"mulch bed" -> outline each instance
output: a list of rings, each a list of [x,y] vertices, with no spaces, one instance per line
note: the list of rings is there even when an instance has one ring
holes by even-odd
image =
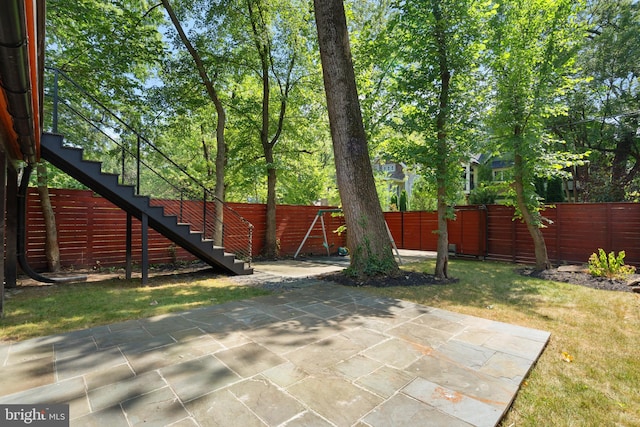
[[[367,277],[365,280],[345,275],[341,272],[327,274],[320,276],[321,279],[334,282],[346,286],[360,287],[364,286],[373,287],[419,286],[440,286],[458,282],[459,280],[455,278],[443,279],[439,279],[431,274],[416,272],[402,271],[400,275],[394,277],[380,276]]]
[[[603,290],[629,292],[634,292],[634,286],[631,284],[638,281],[640,275],[634,275],[627,280],[619,280],[600,277],[595,277],[583,271],[564,271],[558,268],[539,271],[531,268],[525,268],[518,271],[521,275],[533,277],[567,283]]]
[[[348,276],[340,272],[326,274],[319,277],[324,280],[331,281],[346,286],[361,287],[365,286],[374,287],[417,286],[441,286],[459,282],[457,278],[439,279],[432,274],[416,272],[403,272],[397,277],[376,276],[360,279]],[[525,276],[573,284],[603,290],[629,292],[634,292],[634,287],[630,285],[631,280],[617,280],[598,277],[594,277],[584,271],[563,271],[558,268],[541,271],[530,268],[519,268],[518,273]],[[634,275],[631,279],[639,280],[640,275]]]

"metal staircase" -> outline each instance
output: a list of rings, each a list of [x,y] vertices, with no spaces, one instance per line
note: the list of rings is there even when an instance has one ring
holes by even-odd
[[[141,219],[145,214],[148,219],[148,225],[175,243],[218,270],[237,275],[251,274],[253,270],[245,261],[237,259],[234,254],[225,252],[224,248],[213,244],[213,240],[206,239],[203,232],[192,232],[190,225],[181,223],[176,215],[166,215],[164,207],[153,204],[149,197],[138,195],[135,186],[119,184],[119,175],[115,174],[102,172],[102,163],[83,159],[83,149],[63,146],[64,139],[62,135],[50,133],[43,133],[41,140],[41,157],[136,218]]]
[[[238,275],[251,274],[253,225],[218,197],[184,166],[177,163],[140,131],[141,123],[136,128],[60,70],[46,67],[45,80],[45,98],[53,102],[45,104],[46,118],[50,120],[51,133],[43,133],[41,140],[41,157],[142,222],[143,242],[142,270],[144,283],[148,266],[148,256],[145,248],[147,227],[152,228],[198,258],[220,271]],[[129,271],[130,257],[128,253],[127,266]],[[128,240],[130,236],[130,226],[128,221]]]

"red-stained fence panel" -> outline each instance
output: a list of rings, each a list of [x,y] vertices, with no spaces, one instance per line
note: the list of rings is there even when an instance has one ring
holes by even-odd
[[[542,212],[549,221],[543,232],[550,260],[554,264],[587,262],[589,255],[601,247],[606,251],[626,251],[626,263],[640,267],[640,203],[575,204],[561,203]],[[91,191],[50,189],[50,196],[56,219],[61,261],[64,267],[118,266],[125,264],[126,213]],[[456,219],[448,222],[450,244],[455,246],[456,254],[514,262],[531,263],[535,261],[532,241],[526,226],[519,220],[514,220],[514,208],[497,205],[456,207]],[[396,245],[400,248],[422,250],[436,250],[437,238],[437,216],[435,212],[389,212],[384,215]],[[276,213],[277,228],[276,232],[282,256],[292,256],[301,244],[320,208],[315,206],[278,205]],[[27,201],[27,258],[35,269],[46,270],[45,245],[45,228],[37,191],[30,189]],[[231,207],[253,225],[252,254],[258,256],[264,247],[266,228],[266,205],[260,204],[230,203]],[[149,257],[152,264],[194,260],[194,257],[154,231],[149,230]],[[166,213],[179,216],[182,222],[200,223],[203,207],[200,201],[185,201],[180,208],[180,201],[162,201]],[[335,254],[340,246],[346,246],[346,234],[338,235],[334,231],[345,222],[343,217],[324,213],[323,217],[330,254]],[[327,253],[320,220],[318,220],[300,254],[322,255]],[[133,219],[133,260],[140,260],[140,221]]]

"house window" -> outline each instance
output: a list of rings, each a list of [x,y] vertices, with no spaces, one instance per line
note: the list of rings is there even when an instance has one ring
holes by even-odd
[[[475,186],[475,182],[474,169],[471,164],[465,164],[462,168],[462,177],[464,185],[464,192],[468,194],[472,190],[473,190]]]
[[[503,182],[507,180],[507,176],[506,171],[505,169],[496,169],[498,170],[493,170],[493,181],[498,182]]]

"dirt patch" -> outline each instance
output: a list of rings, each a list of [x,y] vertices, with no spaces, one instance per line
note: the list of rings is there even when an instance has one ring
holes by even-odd
[[[418,286],[440,286],[458,282],[457,278],[445,279],[439,279],[431,274],[416,272],[403,271],[400,275],[394,277],[378,276],[367,277],[366,279],[360,279],[345,275],[343,272],[339,272],[326,274],[319,277],[320,279],[334,282],[346,286],[361,287],[365,286],[374,287]]]
[[[531,268],[524,268],[517,271],[524,276],[533,277],[560,282],[568,283],[588,287],[595,289],[614,291],[630,292],[634,292],[633,282],[638,280],[638,275],[634,275],[628,280],[618,280],[599,277],[595,277],[584,271],[579,269],[570,269],[574,271],[567,271],[562,268],[558,268],[539,271]]]

